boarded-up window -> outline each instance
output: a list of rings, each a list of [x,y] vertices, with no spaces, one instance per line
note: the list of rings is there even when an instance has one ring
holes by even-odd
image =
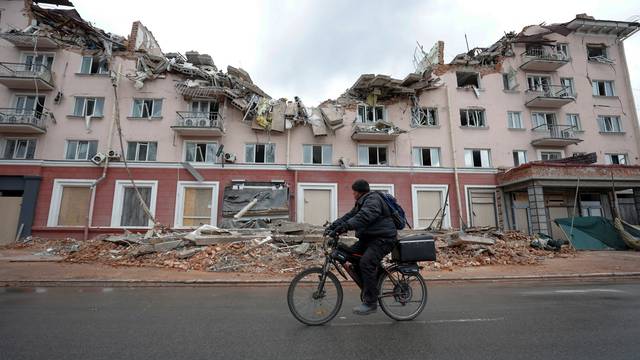
[[[91,193],[90,187],[84,186],[63,186],[59,212],[57,223],[60,226],[81,226],[85,225],[88,212],[89,204]]]
[[[184,189],[184,198],[183,217],[182,222],[183,226],[198,226],[201,224],[208,224],[211,222],[212,204],[212,196],[213,188],[202,188],[188,187]]]
[[[122,209],[122,213],[120,221],[120,226],[139,226],[144,227],[148,226],[149,220],[148,216],[145,213],[143,207],[138,198],[133,187],[124,187],[124,193]],[[148,186],[137,186],[143,199],[148,207],[150,204],[152,188]]]
[[[436,217],[437,214],[443,203],[442,198],[443,196],[441,191],[417,191],[417,208],[418,212],[417,217],[417,227],[420,228],[429,226]],[[433,225],[434,224],[438,225],[434,221]]]
[[[495,197],[494,192],[473,190],[469,190],[469,198],[471,214],[471,226],[496,226],[496,216]]]

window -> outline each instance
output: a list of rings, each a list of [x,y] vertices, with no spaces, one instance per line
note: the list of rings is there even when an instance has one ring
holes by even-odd
[[[129,180],[117,180],[114,197],[114,202],[112,208],[111,227],[149,227],[152,225],[148,216],[144,210],[142,203],[136,193],[135,189]],[[157,187],[157,181],[143,181],[135,180],[136,187],[140,193],[141,197],[151,214],[155,214]]]
[[[413,148],[413,160],[414,166],[424,166],[439,167],[440,165],[439,152],[439,148],[415,147],[417,148]]]
[[[45,96],[25,95],[18,95],[15,99],[15,110],[17,115],[21,115],[32,116],[36,118],[40,119],[44,110]]]
[[[35,154],[36,144],[36,139],[6,139],[3,154],[3,159],[33,159]]]
[[[457,86],[460,87],[467,87],[471,86],[472,87],[479,88],[479,76],[477,72],[456,72],[457,82]]]
[[[627,155],[625,154],[605,154],[605,164],[616,164],[627,165]]]
[[[508,128],[513,129],[524,129],[524,125],[522,121],[521,114],[521,112],[515,112],[509,111],[508,113],[507,111],[508,123]]]
[[[529,75],[527,78],[528,87],[529,91],[545,92],[549,91],[551,83],[551,78],[547,76]]]
[[[216,225],[217,215],[218,182],[201,182],[179,181],[177,190],[176,213],[175,227],[179,228],[186,227],[196,227],[202,224],[207,224]]]
[[[466,127],[486,127],[485,116],[485,111],[478,109],[461,109],[460,112],[461,126]]]
[[[97,147],[98,141],[94,140],[89,141],[85,140],[67,140],[66,146],[65,159],[70,160],[88,160],[92,158],[96,155],[97,151]]]
[[[527,161],[527,152],[524,150],[514,150],[513,153],[514,166],[519,166],[526,163]]]
[[[271,143],[272,144],[245,144],[245,162],[250,163],[275,163],[275,144]]]
[[[375,122],[379,120],[385,120],[385,110],[383,106],[378,106],[358,105],[358,122],[363,123],[371,122]]]
[[[47,222],[47,226],[84,226],[86,223],[90,200],[92,192],[91,187],[93,180],[80,180],[76,179],[70,180],[55,179],[54,183],[49,212],[49,216]]]
[[[414,114],[413,121],[413,126],[438,126],[437,108],[423,108],[416,114]]]
[[[375,146],[359,145],[358,150],[358,157],[360,165],[388,165],[387,156],[387,148],[383,146]]]
[[[532,112],[532,118],[533,130],[539,130],[546,131],[551,129],[556,123],[556,118],[554,113]]]
[[[190,162],[214,163],[216,158],[217,144],[213,142],[186,142],[185,144],[186,150],[185,161]]]
[[[80,74],[108,74],[109,70],[108,61],[105,59],[103,59],[99,56],[83,56],[81,65]]]
[[[137,118],[144,118],[161,117],[162,107],[162,99],[134,99],[132,113],[132,117]]]
[[[620,116],[598,116],[598,123],[600,132],[604,132],[619,133],[623,131],[621,124]]]
[[[600,81],[596,80],[592,82],[593,94],[595,96],[615,96],[613,81]]]
[[[157,146],[157,142],[128,142],[127,153],[127,160],[136,161],[156,161]]]
[[[75,97],[75,105],[73,115],[83,117],[87,116],[96,117],[103,117],[104,98],[94,97]]]
[[[219,109],[219,104],[214,101],[193,101],[191,104],[191,112],[194,113],[189,115],[202,118],[207,118],[211,120],[216,120]]]
[[[587,51],[588,59],[590,60],[594,60],[598,58],[601,58],[608,59],[607,50],[606,46],[601,44],[589,44],[591,45],[587,45]]]
[[[303,164],[316,164],[331,165],[332,161],[332,145],[303,145]]]
[[[506,73],[502,74],[504,90],[512,90],[516,88],[517,87],[516,72],[514,71],[515,72]]]
[[[566,114],[566,120],[567,124],[572,126],[572,130],[575,131],[582,131],[580,119],[578,114]]]
[[[50,71],[54,59],[54,55],[50,54],[42,54],[28,53],[23,56],[25,67],[25,71],[40,72],[44,70],[43,67],[47,67]]]
[[[562,152],[558,151],[541,151],[540,154],[540,160],[544,161],[561,159],[563,155],[562,156]]]
[[[563,91],[564,92],[559,95],[568,96],[575,96],[575,91],[574,82],[573,78],[561,78],[560,80]]]
[[[491,166],[490,161],[490,151],[486,149],[465,149],[465,167],[478,167],[487,168]]]
[[[556,46],[556,51],[559,56],[563,59],[569,59],[569,45],[566,43],[557,43]]]

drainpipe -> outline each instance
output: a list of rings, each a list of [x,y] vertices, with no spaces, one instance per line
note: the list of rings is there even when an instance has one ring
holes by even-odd
[[[635,142],[637,146],[638,155],[640,152],[640,132],[638,120],[638,116],[636,108],[635,103],[632,86],[630,80],[626,56],[624,48],[624,42],[621,41],[618,46],[621,54],[622,59],[621,64],[624,72],[624,76],[626,80],[626,84],[629,91],[629,98],[631,105],[631,113],[633,118],[632,121],[634,129]]]
[[[453,112],[451,107],[450,90],[449,86],[445,85],[446,92],[447,98],[447,103],[449,122],[449,132],[450,142],[452,150],[452,156],[454,176],[455,183],[456,189],[456,197],[458,210],[458,214],[460,223],[460,227],[462,230],[462,224],[464,223],[462,215],[462,211],[460,191],[460,185],[457,164],[457,151],[454,134],[453,133]]]

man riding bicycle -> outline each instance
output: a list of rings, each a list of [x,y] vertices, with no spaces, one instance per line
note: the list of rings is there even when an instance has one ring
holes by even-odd
[[[377,276],[378,268],[383,257],[391,252],[397,241],[397,230],[391,216],[391,212],[381,195],[370,191],[369,183],[365,180],[359,179],[352,184],[353,195],[356,202],[354,208],[346,214],[332,223],[326,230],[325,235],[334,232],[339,235],[353,229],[358,240],[351,248],[351,251],[357,254],[362,254],[359,264],[354,264],[357,271],[360,275],[363,285],[363,303],[353,309],[354,314],[365,315],[376,312],[378,299]]]

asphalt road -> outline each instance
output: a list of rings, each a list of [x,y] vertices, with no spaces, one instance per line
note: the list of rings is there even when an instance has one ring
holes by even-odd
[[[349,310],[356,305],[357,294],[354,288],[347,288],[341,313],[328,326],[308,327],[297,322],[288,312],[285,287],[112,288],[0,288],[0,359],[349,359],[639,359],[640,355],[637,345],[640,331],[640,282],[629,280],[624,282],[487,284],[430,284],[429,303],[421,316],[412,322],[396,323],[380,312],[364,317],[353,316]]]

